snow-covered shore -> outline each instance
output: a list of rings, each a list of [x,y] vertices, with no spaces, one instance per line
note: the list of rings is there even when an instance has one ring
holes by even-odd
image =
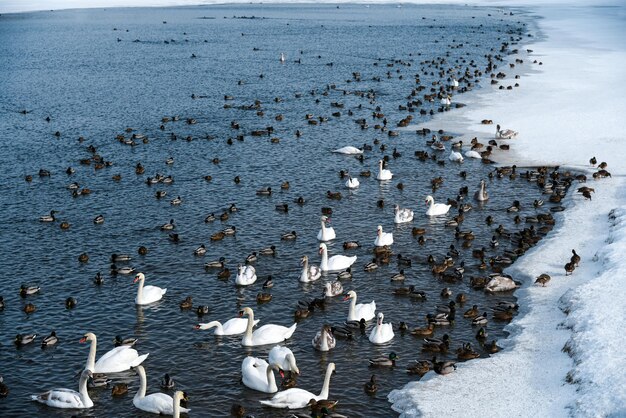
[[[587,163],[592,155],[607,163],[613,178],[587,182],[596,191],[591,202],[572,192],[564,202],[569,210],[556,215],[558,226],[549,236],[517,262],[508,272],[525,284],[517,293],[522,307],[519,316],[509,325],[510,337],[498,343],[505,349],[491,358],[462,363],[456,372],[446,376],[427,375],[424,379],[392,392],[389,397],[393,408],[406,416],[492,417],[513,416],[559,417],[564,416],[626,416],[626,356],[620,351],[626,340],[622,331],[626,321],[626,291],[621,282],[626,275],[622,254],[626,253],[626,161],[626,126],[622,121],[626,106],[626,86],[622,79],[626,72],[626,7],[617,1],[552,1],[550,6],[543,6],[537,0],[493,1],[486,0],[466,1],[451,0],[427,2],[520,6],[537,17],[544,38],[529,47],[535,51],[523,59],[542,61],[542,66],[530,65],[534,73],[521,77],[519,87],[510,92],[487,88],[469,96],[469,106],[443,114],[432,124],[483,138],[493,137],[493,127],[480,125],[480,120],[489,119],[520,132],[519,138],[511,142],[511,152],[501,155],[500,161],[522,165],[559,164],[592,173],[596,170]],[[223,3],[218,1],[186,0],[25,0],[0,0],[0,13],[83,7],[160,6]],[[569,259],[573,247],[582,257],[581,265],[571,277],[565,277],[563,266]],[[533,286],[534,276],[546,272],[553,277],[546,288]]]

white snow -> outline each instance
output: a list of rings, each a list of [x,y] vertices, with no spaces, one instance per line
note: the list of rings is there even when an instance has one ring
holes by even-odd
[[[483,118],[519,132],[518,139],[510,140],[511,150],[495,157],[499,162],[523,164],[556,164],[588,171],[588,185],[596,190],[592,202],[571,191],[564,203],[569,209],[556,215],[558,227],[536,247],[515,263],[507,272],[525,284],[516,293],[520,300],[520,315],[507,327],[512,336],[498,343],[505,349],[493,357],[461,363],[456,372],[445,376],[429,375],[389,394],[393,408],[404,416],[503,417],[626,416],[626,357],[624,353],[626,312],[625,267],[623,256],[626,252],[626,162],[626,131],[623,116],[626,112],[626,7],[622,0],[513,0],[430,0],[416,3],[448,3],[514,7],[525,6],[527,11],[540,18],[537,23],[546,39],[527,46],[535,51],[524,58],[525,66],[505,70],[509,75],[520,74],[521,80],[506,79],[501,84],[521,83],[511,92],[488,87],[461,97],[468,107],[445,113],[429,123],[484,140],[493,137],[496,127],[479,125]],[[1,0],[0,13],[89,7],[204,5],[224,2],[207,0]],[[601,161],[606,161],[613,178],[593,181],[590,174],[595,170],[587,161],[594,155]],[[563,266],[569,259],[573,247],[582,256],[581,266],[565,278]],[[553,277],[546,287],[533,286],[534,277],[546,272]],[[362,3],[401,3],[382,0]],[[348,3],[340,0],[330,0],[323,3]],[[543,62],[542,66],[527,63],[536,60]],[[250,3],[246,0],[236,0],[229,3]],[[292,0],[275,3],[299,3]]]

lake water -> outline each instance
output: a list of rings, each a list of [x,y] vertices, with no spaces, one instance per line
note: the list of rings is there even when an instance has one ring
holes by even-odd
[[[75,388],[89,349],[77,341],[88,330],[99,335],[99,355],[111,349],[114,335],[139,337],[138,352],[151,354],[145,363],[149,393],[159,390],[159,380],[167,371],[189,395],[194,416],[227,416],[233,403],[240,403],[254,416],[285,416],[285,411],[262,408],[258,401],[270,396],[247,389],[240,382],[241,360],[248,354],[265,357],[271,346],[244,350],[238,337],[220,337],[191,329],[199,320],[195,312],[179,310],[179,302],[189,295],[211,310],[200,322],[233,318],[242,306],[251,306],[262,323],[292,324],[298,300],[320,296],[324,280],[305,286],[298,282],[301,255],[319,265],[317,234],[321,207],[333,207],[332,224],[339,237],[329,244],[331,255],[343,252],[342,241],[360,240],[353,280],[343,286],[357,291],[361,303],[374,299],[387,320],[421,327],[436,305],[447,302],[438,295],[446,284],[434,278],[426,261],[429,253],[441,260],[453,243],[466,263],[466,279],[448,287],[469,296],[453,326],[436,331],[452,335],[451,351],[441,358],[455,359],[454,350],[467,341],[482,353],[470,323],[460,315],[475,302],[486,312],[500,299],[514,300],[513,295],[493,296],[469,288],[469,276],[484,275],[470,252],[487,245],[498,223],[513,231],[526,227],[504,210],[516,199],[522,200],[521,218],[537,213],[532,200],[542,198],[541,190],[524,180],[504,178],[487,180],[492,199],[482,207],[470,197],[494,167],[469,159],[461,167],[446,160],[449,150],[439,156],[446,165],[415,159],[414,150],[433,151],[410,129],[393,138],[373,127],[383,120],[371,118],[378,105],[392,128],[410,113],[416,123],[431,117],[399,110],[416,84],[417,72],[426,95],[440,78],[436,67],[424,72],[422,62],[446,56],[446,68],[471,64],[484,71],[488,54],[497,54],[502,44],[525,29],[519,18],[496,9],[452,6],[249,5],[146,9],[74,10],[0,16],[0,136],[4,144],[0,161],[3,273],[0,290],[7,306],[0,314],[0,371],[12,393],[0,402],[0,416],[144,416],[131,403],[139,382],[132,372],[113,377],[115,382],[129,382],[128,396],[112,399],[109,388],[89,390],[96,407],[87,411],[59,411],[31,402],[28,395],[56,387]],[[301,372],[297,386],[319,394],[327,362],[336,362],[329,398],[339,399],[338,412],[351,416],[391,416],[386,394],[413,379],[404,369],[414,359],[432,357],[422,353],[420,340],[407,333],[377,348],[364,335],[322,355],[311,347],[311,340],[324,323],[341,324],[347,316],[348,303],[336,298],[301,322],[288,345],[295,353]],[[393,251],[413,259],[404,285],[412,284],[429,295],[423,303],[393,296],[390,277],[400,269],[394,262],[368,274],[362,267],[371,260],[376,225],[394,233]],[[216,271],[205,272],[204,263],[224,256],[233,273],[249,253],[275,244],[277,257],[260,257],[255,264],[259,276],[273,275],[272,302],[257,306],[262,279],[251,287],[236,289],[233,275],[229,281],[217,280]],[[460,187],[467,185],[472,206],[460,228],[474,231],[477,240],[465,250],[445,223],[457,212],[433,220],[425,216],[424,198],[431,193],[437,201],[455,198]],[[110,276],[111,253],[131,253],[130,265],[146,274],[147,283],[168,288],[165,298],[154,306],[135,308],[133,276]],[[388,149],[367,151],[363,162],[329,152],[344,145],[372,144],[377,139]],[[381,184],[374,179],[378,160],[396,148],[403,155],[388,162],[395,179]],[[367,169],[374,173],[355,191],[347,191],[337,173],[343,169],[355,175]],[[393,351],[400,357],[396,369],[369,370],[367,360]],[[416,210],[413,223],[393,227],[393,203]],[[79,162],[91,157],[90,144],[113,166],[99,169]],[[227,221],[203,222],[208,213],[220,214],[234,202],[240,210]],[[12,343],[17,333],[39,333],[36,343],[17,349]],[[236,237],[210,243],[209,237],[229,224],[237,227]],[[173,243],[159,227],[174,218],[181,242]],[[146,134],[149,143],[122,145],[116,135]],[[61,340],[55,348],[41,350],[40,339],[54,329]],[[174,184],[146,186],[146,179],[158,173],[174,176]],[[21,300],[18,289],[24,283],[41,285],[41,293]],[[363,385],[375,372],[380,385],[376,396],[364,394]],[[489,340],[504,337],[503,323],[488,322]],[[67,186],[75,181],[93,193],[73,198]],[[425,245],[420,245],[410,232],[413,227],[427,228]],[[56,223],[40,223],[37,218],[53,209],[58,211]],[[272,136],[253,136],[251,131],[273,126]],[[444,184],[433,193],[429,180],[443,175]],[[254,191],[267,186],[275,191],[271,197],[258,197]],[[193,250],[203,242],[208,247],[205,257],[194,257]],[[281,233],[297,230],[296,241],[280,241]],[[65,309],[64,300],[72,295],[79,302],[74,310]],[[505,238],[497,250],[488,249],[490,258],[510,247]],[[326,190],[341,191],[343,200],[327,200]],[[316,125],[309,124],[304,115],[329,119]],[[28,316],[21,310],[28,301],[38,308]],[[91,281],[98,271],[106,277],[100,287]],[[437,111],[439,100],[416,108]],[[289,203],[288,214],[274,210],[279,203]],[[161,123],[162,117],[180,115],[180,121]],[[365,117],[370,129],[361,129],[355,120]],[[145,166],[145,175],[134,174],[137,162]],[[106,218],[102,225],[92,223],[98,213]],[[176,196],[183,198],[180,207],[168,203]],[[49,169],[51,177],[38,177],[39,169]],[[483,222],[489,214],[496,220],[490,228]],[[150,249],[146,256],[137,255],[140,245]],[[71,223],[69,231],[59,228],[60,220]],[[154,198],[157,190],[168,192],[163,200]],[[375,101],[356,92],[375,92]],[[88,263],[79,263],[79,254],[88,253]],[[307,201],[303,206],[293,202],[300,195]],[[250,106],[259,100],[262,115]],[[279,190],[283,181],[290,181],[289,190]],[[376,203],[381,198],[387,203],[381,210]],[[70,166],[77,171],[71,176],[64,172]],[[467,180],[457,174],[467,170]]]

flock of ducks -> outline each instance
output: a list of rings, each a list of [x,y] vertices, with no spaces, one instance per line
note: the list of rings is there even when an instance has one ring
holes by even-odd
[[[274,396],[260,402],[267,407],[297,409],[310,407],[314,416],[341,416],[331,411],[338,402],[328,399],[331,379],[336,367],[335,363],[328,363],[319,394],[295,387],[296,377],[300,372],[293,352],[283,344],[293,336],[300,320],[309,316],[329,298],[342,296],[348,303],[345,323],[337,325],[324,324],[311,341],[312,348],[323,353],[337,348],[338,340],[349,339],[365,332],[368,322],[374,321],[367,338],[372,345],[384,345],[393,340],[398,332],[414,335],[421,344],[421,351],[433,357],[418,360],[407,366],[407,374],[422,376],[430,371],[444,375],[457,369],[454,361],[438,361],[436,356],[455,352],[459,361],[475,359],[481,355],[467,340],[453,350],[450,335],[434,336],[439,329],[454,324],[457,319],[456,309],[468,301],[468,295],[459,292],[452,301],[453,291],[446,285],[439,294],[448,303],[437,305],[435,311],[426,316],[424,326],[410,327],[402,321],[399,325],[386,322],[384,313],[377,310],[376,302],[357,303],[357,293],[344,287],[351,278],[357,255],[330,254],[326,243],[337,239],[337,232],[330,225],[330,212],[323,208],[318,236],[320,263],[316,265],[304,254],[300,260],[302,269],[298,279],[301,283],[312,283],[325,278],[335,278],[325,282],[323,297],[301,304],[295,314],[296,322],[289,326],[268,323],[260,326],[251,307],[242,308],[238,316],[222,323],[216,320],[195,325],[195,330],[212,330],[215,336],[241,336],[241,347],[273,346],[267,360],[251,356],[244,357],[241,366],[242,383],[245,387]],[[133,369],[139,377],[140,385],[132,404],[142,411],[174,416],[191,411],[180,404],[189,397],[183,392],[147,394],[146,372],[142,364],[149,354],[140,355],[133,347],[138,340],[116,338],[116,346],[96,360],[97,340],[95,333],[86,333],[80,341],[90,343],[89,354],[76,391],[68,389],[55,389],[32,396],[32,400],[57,408],[85,409],[95,406],[88,393],[88,382],[97,380],[97,374],[113,374]],[[472,276],[469,281],[473,289],[495,294],[514,291],[520,284],[501,271],[539,241],[555,224],[550,212],[523,219],[517,215],[514,223],[531,225],[516,231],[508,231],[501,225],[493,229],[493,236],[481,249],[472,251],[479,272],[490,270],[491,274]],[[438,99],[444,112],[452,107],[454,93],[468,90],[483,74],[474,63],[451,65],[442,58],[421,63],[423,71],[439,72],[442,83],[418,100],[418,93],[425,89],[416,74],[417,88],[411,92],[412,101],[400,107],[413,112],[426,101],[433,102]],[[472,231],[459,229],[472,206],[465,197],[470,196],[481,205],[489,202],[486,179],[481,179],[473,195],[465,185],[454,199],[438,204],[431,195],[426,195],[423,216],[446,217],[445,227],[454,227],[454,235],[464,249],[481,247]],[[557,168],[541,167],[521,173],[514,167],[497,167],[489,174],[490,178],[524,178],[537,184],[555,205],[559,203],[576,177]],[[491,320],[510,321],[517,312],[517,304],[500,300],[489,313],[475,304],[461,315],[476,329],[475,337],[485,353],[496,353],[499,349],[494,339],[489,343],[485,325]],[[392,282],[402,283],[406,280],[405,270],[416,260],[401,254],[393,255],[394,236],[379,224],[372,239],[373,260],[363,265],[364,271],[373,271],[393,258],[401,269],[390,278]],[[495,136],[486,147],[475,138],[463,157],[463,141],[452,143],[447,160],[460,168],[466,158],[476,158],[489,165],[492,152],[509,149],[502,141],[517,138],[518,132],[497,126]],[[124,254],[112,254],[111,275],[133,275],[137,284],[136,305],[150,305],[163,299],[168,289],[145,284],[146,275],[125,264],[132,258]],[[426,261],[437,283],[452,284],[465,280],[465,261],[456,247],[452,244],[444,259],[438,261],[431,254]],[[235,284],[242,287],[254,285],[259,280],[254,265],[260,255],[275,256],[277,248],[273,245],[251,253],[237,268]],[[445,165],[447,159],[438,157],[452,137],[441,132],[423,145],[433,149],[433,156],[422,150],[415,151],[416,159]],[[393,295],[419,301],[426,300],[426,292],[411,285],[393,289]],[[373,148],[365,143],[363,147],[345,146],[331,152],[363,160]],[[489,57],[485,73],[492,73],[492,81],[504,78],[493,73],[510,48],[508,42],[503,42],[501,53]],[[393,352],[368,360],[369,366],[375,368],[396,367],[399,357]],[[394,209],[394,224],[412,223],[417,212],[395,204]],[[391,182],[395,176],[388,167],[389,157],[378,160],[377,182]],[[231,274],[222,256],[219,260],[205,263],[207,271],[219,268],[218,278],[228,279]],[[378,106],[372,116],[383,123],[374,128],[393,137],[399,133],[389,129],[387,119]],[[239,209],[234,203],[222,215],[206,215],[204,222],[225,221]],[[168,233],[171,241],[178,242],[177,223],[172,219],[159,228]],[[345,189],[354,190],[362,186],[358,178],[342,171]],[[210,235],[210,241],[219,241],[238,232],[234,225]],[[148,185],[173,183],[173,177],[158,174],[145,180]],[[572,257],[565,267],[566,275],[571,274],[581,261],[579,255],[572,249]],[[362,387],[367,394],[375,394],[379,388],[374,374]],[[17,347],[31,344],[38,336],[18,334],[15,340]],[[108,166],[112,165],[98,155],[95,147],[90,146],[91,157],[88,162]],[[23,285],[19,294],[25,299],[40,291],[39,286]],[[122,144],[135,145],[139,139],[147,144],[147,137],[136,133],[130,138],[118,138]],[[425,229],[413,228],[411,232],[419,246],[426,244]],[[52,210],[38,219],[44,223],[57,223],[58,210]],[[42,340],[42,347],[49,347],[59,343],[55,331]],[[70,188],[74,197],[89,194],[90,190],[73,183]],[[505,211],[510,214],[519,213],[524,204],[516,200]],[[271,197],[274,192],[270,186],[255,191],[260,198]],[[343,247],[346,252],[362,247],[358,241],[345,241]],[[281,241],[293,241],[299,236],[295,230],[281,235]],[[536,278],[536,285],[547,286],[551,276],[543,274]],[[180,309],[193,309],[193,300],[191,296],[180,302]],[[193,251],[195,257],[205,256],[208,250],[204,243]],[[430,180],[433,194],[445,180],[440,177]],[[175,383],[167,374],[160,385],[171,390]],[[8,387],[0,376],[0,397],[9,395]],[[271,293],[261,293],[256,297],[259,303],[271,301]],[[592,188],[584,187],[577,190],[587,199],[591,199]],[[604,164],[593,178],[610,177]],[[184,205],[184,199],[178,196],[169,201],[172,206]],[[341,192],[326,191],[328,199],[341,199]],[[232,415],[244,416],[243,407],[235,404]],[[270,289],[274,284],[271,276],[264,280],[263,289]],[[72,310],[76,305],[76,298],[67,298],[66,307]],[[103,214],[93,218],[94,225],[106,223]],[[23,309],[28,314],[36,311],[35,304],[29,303]],[[252,131],[255,136],[270,134],[274,129]],[[275,210],[289,212],[289,204],[281,203]],[[200,316],[209,312],[207,306],[198,306],[197,311]],[[98,273],[94,279],[95,285],[101,285],[105,278]],[[141,176],[146,169],[139,162],[134,169]],[[66,219],[59,223],[62,230],[72,227]],[[498,255],[501,242],[507,242],[508,248]],[[401,127],[407,126],[412,116],[397,123]],[[157,190],[156,199],[165,198],[166,192]],[[361,129],[368,129],[366,120],[358,120]],[[51,176],[49,171],[41,169],[39,177]],[[362,81],[359,73],[354,73],[352,82]],[[82,253],[79,262],[88,262],[88,255]],[[137,251],[144,256],[149,250],[142,246]],[[276,372],[284,379],[281,385],[276,382]],[[375,93],[364,96],[374,104]],[[425,127],[417,133],[424,135],[431,133]],[[400,158],[400,153],[394,148],[392,158]],[[532,205],[538,209],[544,203],[537,200]],[[4,300],[0,295],[0,310],[5,309]],[[279,61],[284,64],[287,58],[281,52]],[[163,118],[163,125],[177,118]],[[232,121],[232,129],[239,129],[239,123]],[[366,178],[372,174],[368,171],[358,176]],[[304,198],[298,197],[295,203],[304,204]],[[563,210],[562,206],[552,206],[553,211]],[[319,120],[306,116],[310,124]],[[291,186],[286,182],[280,186],[285,190]],[[196,119],[188,118],[187,124],[194,124]],[[488,219],[484,222],[490,227],[494,221]],[[335,102],[333,107],[342,108],[343,104]],[[70,175],[76,171],[70,167],[66,172]],[[379,200],[378,207],[384,207],[385,201]],[[239,183],[242,179],[236,175],[234,182]],[[117,385],[113,391],[125,391]],[[452,207],[456,216],[448,215]],[[165,164],[175,163],[170,157]],[[589,163],[596,165],[595,156]]]

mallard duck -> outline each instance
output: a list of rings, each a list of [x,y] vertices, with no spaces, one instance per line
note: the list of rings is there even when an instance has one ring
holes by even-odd
[[[256,194],[262,196],[271,196],[272,192],[271,186],[266,188],[263,188],[256,191]]]
[[[209,313],[210,311],[210,309],[208,305],[201,305],[196,308],[196,312],[199,317],[200,317]]]
[[[215,261],[208,262],[204,264],[205,269],[225,268],[224,267],[225,259],[224,257],[220,257],[219,260]]]
[[[452,296],[452,290],[447,287],[444,287],[440,293],[440,296],[443,298],[447,298],[451,296]]]
[[[422,346],[422,351],[437,352],[448,352],[450,342],[450,338],[448,334],[444,334],[441,339],[437,338],[424,338]]]
[[[390,281],[401,281],[405,280],[405,276],[404,271],[402,268],[399,272],[391,276]]]
[[[492,315],[495,320],[504,321],[510,321],[513,317],[513,311],[511,310],[495,310]]]
[[[492,341],[484,346],[485,349],[491,354],[499,352],[502,349],[497,345],[495,340],[492,340]]]
[[[472,320],[472,324],[473,326],[478,325],[483,325],[488,323],[487,314],[485,311],[482,315],[478,315],[473,318]]]
[[[214,213],[210,213],[212,214],[207,215],[204,220],[205,223],[209,223],[215,221],[216,218]]]
[[[149,252],[148,251],[147,247],[143,246],[140,246],[138,249],[138,254],[143,255],[145,255]]]
[[[113,386],[111,391],[111,395],[114,397],[122,396],[126,394],[128,391],[128,385],[125,383],[118,383]]]
[[[180,302],[179,306],[181,310],[191,309],[193,305],[192,304],[192,300],[193,302],[192,296],[188,296],[181,302]]]
[[[265,303],[270,302],[272,298],[272,294],[271,293],[261,292],[259,293],[258,293],[256,297],[257,303]]]
[[[235,226],[228,226],[221,231],[224,235],[229,236],[235,235],[237,231]]]
[[[369,365],[372,367],[394,367],[396,362],[399,358],[397,356],[395,352],[391,352],[387,357],[383,357],[385,356],[369,359]]]
[[[254,251],[246,257],[245,263],[248,264],[255,262],[258,258],[256,251]]]
[[[351,249],[355,249],[361,247],[360,243],[357,241],[347,241],[343,243],[343,248],[346,250]]]
[[[216,241],[223,240],[225,236],[225,234],[222,230],[211,235],[210,238],[211,241]]]
[[[488,336],[488,334],[486,330],[482,327],[477,331],[476,338],[476,339],[480,341],[484,341]]]
[[[393,294],[397,296],[405,296],[409,295],[415,290],[415,286],[413,285],[409,285],[411,286],[397,288],[393,290]]]
[[[565,264],[564,268],[566,272],[565,276],[570,275],[571,275],[575,269],[575,263],[573,262],[569,262]]]
[[[262,255],[266,255],[275,256],[276,254],[276,248],[273,244],[272,246],[264,248],[260,250],[259,249],[259,254]]]
[[[536,279],[535,283],[536,285],[540,285],[545,287],[548,282],[550,281],[551,277],[547,274],[544,273],[544,274],[539,275]]]
[[[172,230],[176,227],[173,219],[169,219],[171,220],[167,223],[164,224],[159,228],[164,231],[167,230]]]
[[[376,258],[373,258],[371,262],[367,263],[364,267],[364,270],[367,271],[373,271],[377,269],[378,267],[378,265],[376,261]]]
[[[422,376],[429,372],[433,367],[433,363],[428,360],[420,360],[415,362],[407,368],[407,374]]]
[[[472,319],[478,316],[479,314],[478,305],[473,305],[472,308],[471,308],[465,312],[463,316],[466,318],[472,318]]]
[[[375,379],[375,375],[372,375],[369,381],[364,385],[364,389],[367,394],[374,394],[377,392],[378,388]]]
[[[66,309],[72,309],[76,306],[77,302],[77,300],[73,297],[68,297],[65,301],[65,305]]]
[[[161,378],[160,387],[163,389],[169,390],[174,388],[175,386],[175,382],[170,376],[167,372],[162,379]]]
[[[99,271],[95,276],[93,280],[94,284],[98,285],[102,285],[104,282],[104,278]]]
[[[21,285],[20,290],[20,295],[23,299],[24,298],[30,295],[34,295],[40,291],[40,287],[39,286],[35,286]]]
[[[292,232],[285,233],[281,235],[281,240],[295,240],[297,237],[297,233],[294,231],[290,231]]]
[[[55,331],[52,331],[50,335],[44,338],[42,341],[41,347],[44,348],[54,345],[58,342],[58,338]]]
[[[115,346],[115,347],[126,346],[132,347],[137,343],[138,339],[130,337],[131,338],[123,338],[119,335],[116,335],[113,342]]]
[[[570,260],[571,263],[574,263],[577,268],[581,259],[581,258],[576,252],[573,248],[572,250],[572,254],[573,254]]]
[[[229,269],[225,267],[217,274],[218,279],[227,279],[229,278],[231,274]]]
[[[474,359],[480,357],[480,354],[473,350],[470,343],[466,343],[462,347],[457,349],[456,354],[457,352],[457,358],[460,360],[469,360]]]
[[[348,267],[347,269],[339,273],[338,272],[337,279],[342,280],[348,280],[352,279],[352,272],[351,267]]]
[[[202,244],[194,250],[193,254],[196,256],[202,256],[206,254],[206,248],[204,244]]]
[[[438,374],[439,374],[443,375],[448,374],[456,370],[456,366],[454,362],[450,361],[444,361],[438,362],[436,361],[436,357],[433,357],[433,370]]]
[[[467,296],[466,294],[461,292],[462,293],[458,293],[456,297],[456,302],[460,304],[464,304],[467,300]]]
[[[15,338],[15,343],[19,348],[19,346],[23,346],[31,343],[36,339],[37,335],[38,334],[28,334],[22,335],[24,334],[17,334]]]
[[[411,330],[411,334],[419,337],[420,336],[429,336],[433,334],[434,332],[434,324],[430,323],[425,327],[418,327]]]
[[[49,215],[44,215],[39,218],[40,221],[43,222],[54,222],[56,219],[54,215],[59,212],[55,210],[51,210]]]
[[[23,311],[27,314],[33,313],[36,311],[36,307],[35,305],[31,303],[28,303],[24,306]]]

